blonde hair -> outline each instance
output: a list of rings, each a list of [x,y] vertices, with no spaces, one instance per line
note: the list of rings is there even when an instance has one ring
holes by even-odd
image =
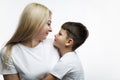
[[[9,60],[11,53],[12,46],[23,41],[31,39],[34,35],[36,35],[37,32],[41,30],[41,29],[44,25],[45,24],[47,23],[48,19],[51,15],[52,14],[50,10],[48,8],[41,4],[37,3],[31,3],[29,4],[25,7],[21,16],[21,18],[19,22],[18,27],[16,30],[16,31],[10,40],[6,43],[5,48],[6,46],[6,52],[5,57],[4,57],[6,61],[5,62],[8,60]]]

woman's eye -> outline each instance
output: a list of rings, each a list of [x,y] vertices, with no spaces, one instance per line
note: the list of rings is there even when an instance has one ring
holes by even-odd
[[[51,27],[51,23],[47,23],[49,27],[50,25]]]

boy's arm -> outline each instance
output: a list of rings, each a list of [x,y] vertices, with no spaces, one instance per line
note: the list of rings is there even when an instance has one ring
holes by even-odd
[[[9,74],[7,75],[3,75],[4,79],[5,80],[20,80],[20,79],[18,74]]]
[[[41,80],[59,80],[59,79],[51,74],[47,74],[49,75],[45,76],[45,78]]]

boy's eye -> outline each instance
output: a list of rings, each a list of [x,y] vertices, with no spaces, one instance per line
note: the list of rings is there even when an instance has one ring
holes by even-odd
[[[63,35],[60,33],[59,31],[59,35]]]

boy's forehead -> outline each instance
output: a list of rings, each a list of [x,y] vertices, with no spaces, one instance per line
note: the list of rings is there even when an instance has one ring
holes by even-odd
[[[66,30],[62,28],[61,27],[60,32],[62,32],[66,33],[68,31]]]

